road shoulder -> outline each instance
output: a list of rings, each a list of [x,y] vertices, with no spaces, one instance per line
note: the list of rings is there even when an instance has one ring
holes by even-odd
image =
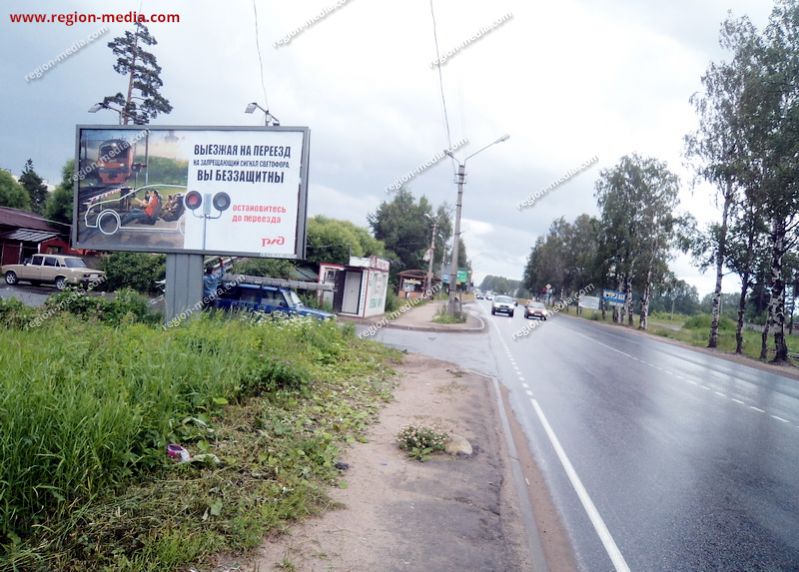
[[[355,445],[343,455],[350,466],[343,476],[349,486],[331,491],[331,498],[340,508],[298,525],[286,535],[265,542],[255,563],[262,572],[290,564],[297,570],[309,571],[334,570],[434,570],[441,571],[484,570],[530,570],[531,562],[509,465],[508,453],[499,426],[496,400],[490,379],[456,369],[452,364],[417,355],[408,355],[400,368],[401,378],[394,401],[385,408],[369,436],[369,442]],[[409,459],[395,446],[395,435],[408,424],[436,425],[467,438],[476,452],[470,459],[437,455],[423,463]]]

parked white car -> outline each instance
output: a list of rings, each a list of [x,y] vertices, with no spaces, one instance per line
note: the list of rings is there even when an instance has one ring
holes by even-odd
[[[81,257],[52,254],[37,254],[32,256],[30,260],[22,264],[3,265],[0,269],[8,285],[15,285],[20,281],[25,281],[35,285],[43,283],[53,283],[58,290],[64,290],[68,284],[85,286],[96,284],[105,280],[105,272],[89,268]]]

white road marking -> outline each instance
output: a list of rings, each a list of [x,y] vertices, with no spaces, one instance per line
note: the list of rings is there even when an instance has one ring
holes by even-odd
[[[618,572],[629,572],[630,569],[588,493],[581,481],[538,403],[535,399],[530,399],[532,405],[573,487],[614,566]]]
[[[532,390],[525,391],[530,397],[530,401],[565,472],[614,566],[618,572],[631,572],[629,567],[598,511],[555,434],[538,402],[533,396]],[[705,390],[712,391],[711,387],[699,384],[690,378],[686,378],[674,372],[647,362],[595,339],[578,332],[573,333],[587,339],[592,343],[599,345],[649,366],[673,375]],[[499,339],[509,356],[512,363],[519,373],[514,360],[510,355],[510,351],[498,327],[494,324]],[[785,423],[791,422],[775,415],[770,415],[775,419]],[[765,411],[754,406],[748,406],[754,410],[765,414]],[[735,402],[744,405],[739,399],[731,398]],[[723,393],[715,391],[719,396],[728,397]],[[527,384],[523,383],[523,387],[528,388]]]
[[[520,381],[524,382],[525,380],[525,378],[524,377],[520,375],[519,377]]]
[[[735,398],[731,398],[732,401],[741,405],[745,405],[745,404],[742,400]]]
[[[632,359],[636,359],[632,355],[617,349],[611,346],[598,341],[595,339],[585,335],[578,332],[572,332],[591,341],[592,343],[600,345],[625,356]]]
[[[724,398],[728,397],[727,396],[725,393],[717,391],[714,391],[714,393]]]
[[[522,385],[525,389],[529,389],[529,385],[526,383],[522,383]]]

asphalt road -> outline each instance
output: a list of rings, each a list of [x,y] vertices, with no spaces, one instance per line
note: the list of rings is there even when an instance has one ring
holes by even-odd
[[[15,298],[30,306],[41,306],[47,299],[51,295],[57,292],[54,286],[33,286],[26,283],[18,286],[8,286],[0,276],[0,299],[4,299]]]
[[[572,541],[580,568],[593,570],[799,570],[799,381],[773,374],[632,333],[565,317],[552,318],[524,336],[517,335],[529,322],[518,311],[513,319],[489,315],[487,302],[480,306],[491,328],[484,334],[437,334],[383,329],[376,337],[387,343],[454,362],[499,378],[511,391],[511,404],[526,433],[535,458],[542,469]]]

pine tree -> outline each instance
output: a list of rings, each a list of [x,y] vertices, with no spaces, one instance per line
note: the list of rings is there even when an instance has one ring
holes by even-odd
[[[30,210],[38,214],[43,214],[48,195],[48,190],[41,177],[34,171],[32,160],[28,159],[25,164],[22,174],[18,180],[20,184],[27,192],[30,198]]]
[[[160,76],[162,69],[158,64],[155,56],[143,47],[156,45],[157,41],[149,32],[148,28],[140,23],[136,23],[134,32],[126,31],[124,36],[117,37],[107,45],[118,58],[113,70],[128,77],[127,96],[120,92],[112,96],[106,96],[101,104],[107,108],[111,103],[121,107],[120,123],[126,125],[131,122],[140,125],[146,124],[160,114],[169,114],[173,107],[158,91],[164,86]]]

